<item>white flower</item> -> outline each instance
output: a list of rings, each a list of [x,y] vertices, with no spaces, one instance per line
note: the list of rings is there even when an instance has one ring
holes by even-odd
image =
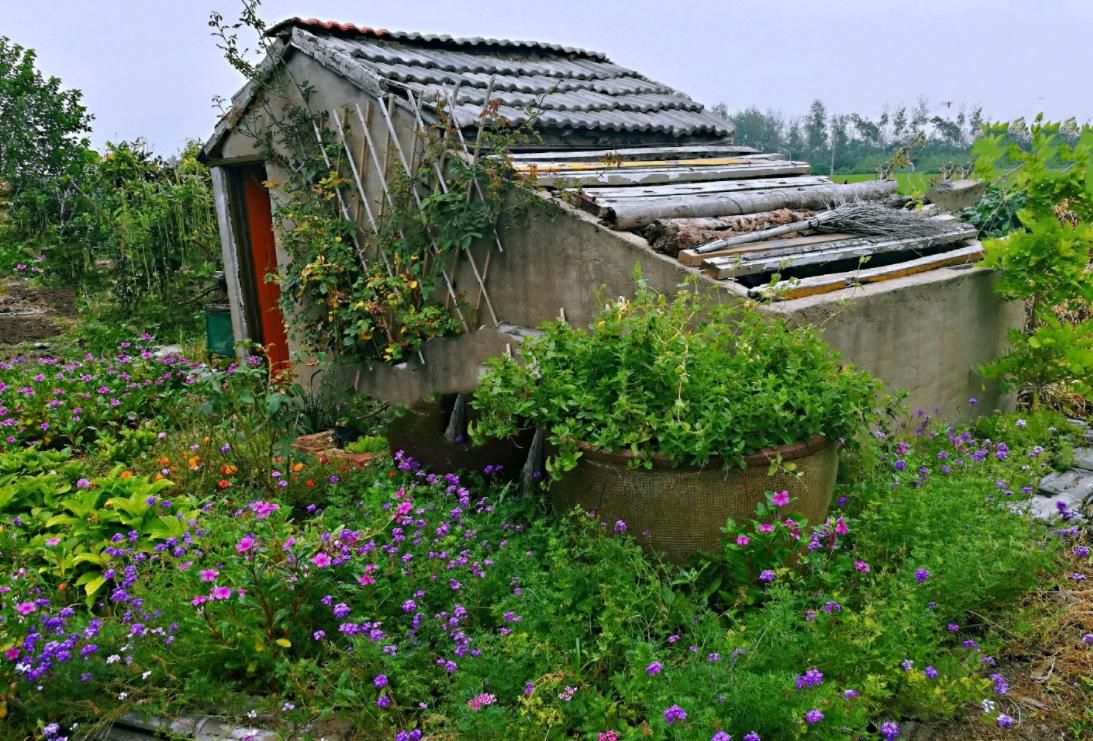
[[[247,717],[251,719],[253,719],[257,717],[257,713],[256,711],[252,709],[247,713]]]
[[[146,680],[151,674],[152,672],[153,671],[150,670],[143,672],[141,676],[142,680]]]
[[[996,706],[995,702],[989,699],[985,699],[981,701],[981,705],[983,712],[989,714],[994,712]]]
[[[117,695],[119,700],[123,700],[127,699],[129,693],[125,692],[121,692]]]
[[[117,663],[120,659],[120,656],[116,654],[112,654],[107,658],[106,663],[109,664]]]

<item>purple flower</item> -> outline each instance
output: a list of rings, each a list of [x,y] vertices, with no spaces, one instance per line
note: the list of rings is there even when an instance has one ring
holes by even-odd
[[[760,582],[769,583],[774,581],[776,577],[774,571],[767,569],[769,570],[764,570],[760,573],[758,578]]]
[[[796,687],[798,690],[806,688],[820,686],[823,682],[823,674],[817,668],[813,667],[808,669],[805,673],[796,676]]]
[[[909,659],[906,659],[900,662],[900,667],[905,671],[910,671],[913,667],[913,661]]]
[[[388,677],[384,674],[377,674],[373,680],[374,686],[381,688],[387,686],[389,683]]]
[[[679,705],[672,705],[663,712],[664,718],[669,725],[673,725],[677,721],[684,721],[687,717],[687,713]]]
[[[820,722],[824,719],[824,715],[819,709],[811,709],[805,715],[805,721],[810,725],[814,725]]]
[[[382,709],[385,709],[389,707],[391,703],[390,697],[385,694],[378,696],[376,702],[376,706]]]
[[[924,583],[931,575],[930,571],[924,568],[920,568],[915,571],[914,575],[916,581],[920,584]]]
[[[848,689],[843,692],[843,697],[848,700],[857,698],[859,695],[858,691],[854,689]]]
[[[622,520],[618,520],[615,524],[614,529],[615,532],[621,534],[626,532],[627,527],[626,523]]]
[[[731,736],[727,733],[723,731],[719,731],[712,735],[710,741],[731,741]]]
[[[743,737],[743,741],[761,741],[761,737],[758,733],[754,731],[750,731]]]
[[[1010,716],[1004,713],[997,715],[996,722],[1000,728],[1007,729],[1014,725],[1014,719]]]
[[[648,676],[653,676],[660,673],[663,669],[662,663],[657,661],[653,661],[647,666],[645,671]]]
[[[1008,683],[1003,675],[999,673],[994,673],[990,675],[990,679],[994,682],[994,691],[996,695],[1003,696],[1007,694],[1009,690],[1009,686]]]
[[[896,722],[889,720],[881,723],[879,730],[882,737],[887,741],[892,741],[900,736],[900,728]]]
[[[936,679],[939,675],[938,671],[934,667],[927,665],[923,671],[924,676],[928,679]]]

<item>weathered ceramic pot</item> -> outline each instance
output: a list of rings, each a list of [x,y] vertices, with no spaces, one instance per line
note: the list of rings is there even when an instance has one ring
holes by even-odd
[[[786,510],[805,517],[814,524],[825,520],[834,488],[838,462],[836,444],[817,436],[808,442],[762,450],[747,457],[745,468],[725,469],[717,458],[704,467],[672,467],[666,458],[655,457],[652,469],[629,467],[632,456],[629,452],[607,452],[585,448],[576,467],[550,485],[553,510],[560,514],[578,506],[611,525],[621,520],[642,545],[659,552],[672,562],[681,563],[698,551],[720,551],[721,529],[729,517],[738,521],[754,517],[755,508],[768,491],[788,490],[794,501]],[[783,463],[793,462],[796,471],[769,474],[770,463],[779,455]]]

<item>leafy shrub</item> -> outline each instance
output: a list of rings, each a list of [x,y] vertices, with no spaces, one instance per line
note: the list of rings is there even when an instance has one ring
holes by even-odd
[[[652,466],[652,455],[666,456],[673,465],[703,465],[717,457],[727,466],[741,465],[746,454],[824,435],[832,439],[851,435],[872,405],[879,386],[868,374],[839,365],[838,357],[812,329],[794,328],[782,320],[763,317],[748,308],[710,304],[691,291],[681,291],[672,299],[655,293],[640,282],[636,297],[608,304],[586,331],[559,320],[542,326],[543,334],[526,340],[520,350],[523,365],[508,357],[492,359],[471,404],[483,414],[473,429],[478,436],[506,437],[529,423],[546,429],[549,442],[557,447],[552,467],[566,471],[576,465],[581,441],[601,450],[630,450],[643,465]]]

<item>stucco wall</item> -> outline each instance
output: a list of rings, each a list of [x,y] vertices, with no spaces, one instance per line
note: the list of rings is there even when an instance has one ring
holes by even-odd
[[[1021,324],[1022,307],[1000,303],[991,290],[991,272],[974,269],[945,269],[884,283],[773,305],[765,310],[822,328],[825,338],[849,361],[877,375],[892,388],[907,388],[912,407],[941,408],[943,418],[955,419],[1013,404],[980,379],[975,368],[997,356],[1004,344],[1006,328]],[[531,196],[532,206],[504,216],[499,226],[504,253],[496,251],[490,239],[471,248],[481,273],[489,262],[486,286],[499,323],[532,328],[563,313],[574,324],[588,324],[604,298],[633,294],[635,265],[654,289],[670,292],[692,275],[717,300],[741,301],[740,293],[650,249],[644,240],[629,233],[610,231],[588,214],[542,196]],[[461,260],[452,277],[471,331],[462,337],[437,340],[424,348],[425,365],[415,358],[396,369],[380,365],[347,370],[362,392],[402,403],[438,393],[473,389],[483,358],[502,351],[512,338],[505,328],[495,328],[468,262]],[[347,134],[374,213],[385,210],[375,166],[362,148],[364,140],[353,104],[365,105],[369,97],[348,82],[326,71],[304,55],[294,55],[288,65],[296,79],[315,83],[312,110],[349,109]],[[387,126],[376,109],[369,127],[380,163],[386,168],[401,168],[395,152],[387,146]],[[251,160],[256,156],[252,140],[241,132],[232,133],[223,144],[221,163]],[[407,109],[394,108],[394,125],[408,158],[414,148],[416,127]],[[259,107],[244,127],[261,127],[263,115]],[[314,369],[301,365],[300,381],[307,383],[314,377]],[[270,168],[270,179],[281,180],[284,174]],[[354,213],[367,233],[367,217]],[[980,401],[974,409],[966,401],[973,396]],[[279,246],[278,260],[288,260]],[[274,191],[274,208],[281,195]]]
[[[999,409],[1013,409],[1014,396],[1000,395],[994,383],[985,381],[975,369],[997,357],[1005,345],[1007,328],[1021,326],[1024,310],[1020,303],[1000,301],[993,291],[994,272],[980,268],[970,267],[962,269],[947,268],[888,282],[772,305],[771,310],[797,321],[822,328],[824,339],[841,352],[845,359],[881,378],[891,389],[906,388],[911,409],[940,410],[942,418],[957,421]]]

